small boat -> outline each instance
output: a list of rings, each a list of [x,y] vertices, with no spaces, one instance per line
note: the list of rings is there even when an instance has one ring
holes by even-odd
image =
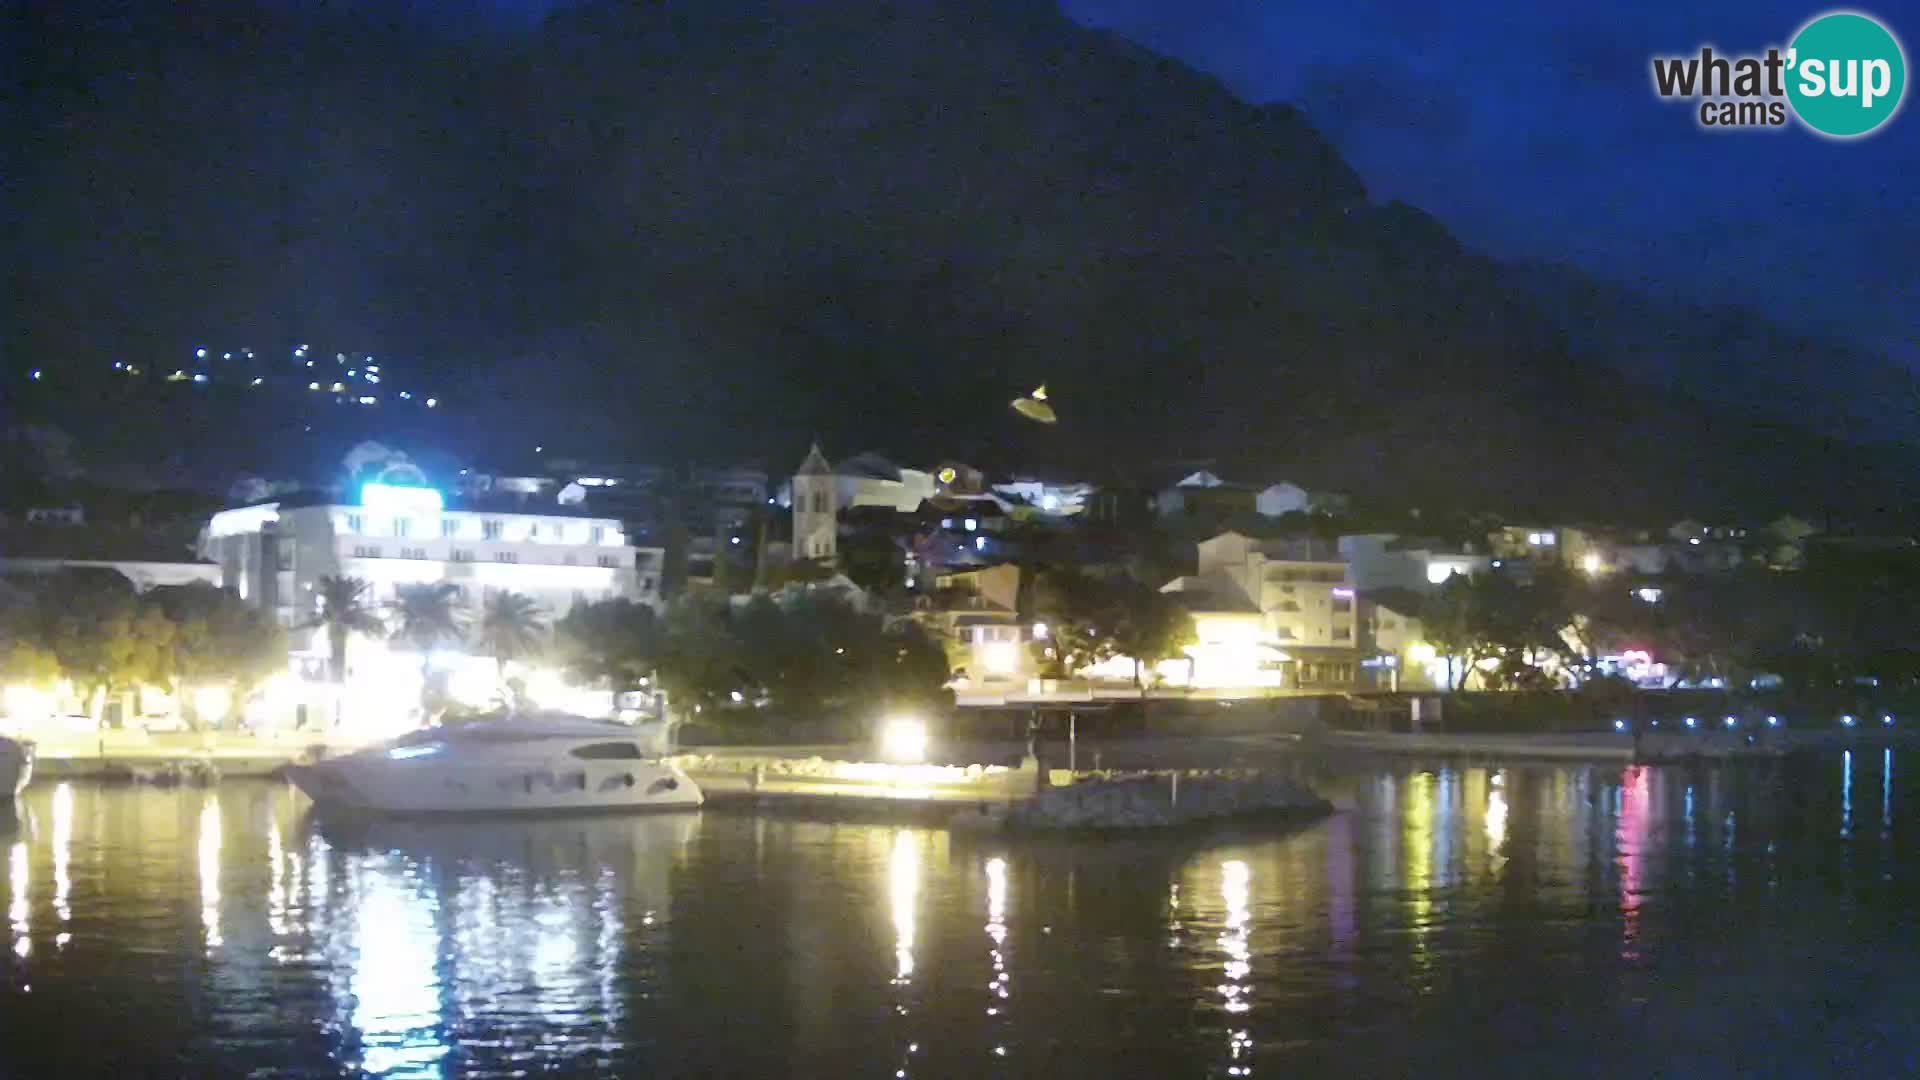
[[[0,737],[0,799],[10,800],[20,794],[28,784],[31,778],[35,755],[33,743],[12,738]]]
[[[372,748],[289,768],[288,778],[322,809],[381,814],[504,813],[539,811],[690,809],[703,803],[702,791],[684,772],[664,759],[646,729],[623,723],[547,713],[513,713],[425,728]]]

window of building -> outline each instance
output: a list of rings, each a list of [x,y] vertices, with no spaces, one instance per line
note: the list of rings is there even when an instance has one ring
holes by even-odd
[[[538,540],[541,535],[540,526],[538,522],[529,523],[527,539],[531,541]]]
[[[347,514],[346,521],[346,530],[353,533],[359,533],[363,532],[363,516],[357,513]]]
[[[473,559],[473,552],[469,550],[456,548],[451,551],[451,560],[455,562],[471,562]]]
[[[452,538],[458,535],[459,531],[459,523],[457,519],[449,518],[443,518],[441,522],[440,533],[443,538]]]
[[[409,518],[402,516],[396,516],[391,521],[392,535],[398,538],[408,538],[411,523]]]
[[[1343,640],[1350,640],[1354,634],[1351,626],[1342,625],[1334,628],[1332,636],[1336,639]]]
[[[1331,601],[1332,609],[1335,613],[1350,613],[1353,608],[1353,598],[1346,596],[1334,596]]]
[[[655,587],[655,579],[652,577],[644,577],[640,579],[640,589],[644,592],[651,593]]]
[[[381,548],[377,546],[367,545],[357,545],[353,550],[355,557],[366,558],[377,558],[381,556]]]
[[[604,568],[617,568],[619,565],[619,559],[615,556],[603,555],[597,558],[598,565]]]
[[[290,548],[282,547],[277,554],[278,569],[282,571],[290,571],[294,569],[294,554]]]
[[[603,543],[605,535],[605,528],[602,526],[591,526],[589,530],[589,542],[596,545]]]
[[[498,519],[488,519],[482,521],[482,538],[489,540],[500,540],[503,533],[503,522]]]
[[[518,553],[510,552],[495,552],[494,559],[497,563],[517,564],[518,560]]]

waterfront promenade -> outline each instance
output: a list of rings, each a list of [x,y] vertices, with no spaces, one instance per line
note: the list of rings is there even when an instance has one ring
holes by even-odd
[[[1153,735],[1107,738],[1081,737],[1073,748],[1056,738],[1039,745],[1047,769],[1059,774],[1104,770],[1186,770],[1295,767],[1324,758],[1399,757],[1523,761],[1606,762],[1768,759],[1796,751],[1915,741],[1920,733],[1874,728],[1851,730],[1783,730],[1760,733],[1713,732],[1644,734],[1638,743],[1625,733],[1520,734],[1343,732]],[[36,738],[39,777],[119,776],[191,763],[211,765],[222,777],[268,776],[301,757],[343,753],[359,747],[360,741],[324,733],[159,733],[109,731]],[[685,748],[686,768],[717,798],[755,794],[874,795],[876,775],[852,775],[845,767],[887,770],[887,798],[972,801],[981,798],[979,778],[956,782],[951,775],[932,772],[907,780],[897,766],[874,765],[872,747],[858,743]],[[1026,751],[1024,740],[967,740],[937,741],[929,753],[932,764],[995,770],[997,775],[1019,768]],[[842,765],[841,773],[801,764],[809,761]],[[1032,791],[1032,775],[1022,784],[1003,785],[1016,792]]]

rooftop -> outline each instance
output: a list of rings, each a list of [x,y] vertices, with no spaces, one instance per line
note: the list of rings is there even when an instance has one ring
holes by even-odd
[[[512,494],[466,494],[442,491],[443,511],[477,513],[495,513],[585,519],[613,519],[612,515],[584,506],[561,505],[550,497],[540,498]],[[284,510],[337,506],[350,510],[362,509],[362,504],[330,491],[304,490],[227,509],[234,510],[271,506]]]

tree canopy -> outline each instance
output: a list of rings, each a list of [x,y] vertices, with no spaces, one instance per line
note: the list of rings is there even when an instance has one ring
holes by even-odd
[[[555,656],[569,677],[594,686],[607,686],[617,692],[636,684],[656,667],[661,648],[661,632],[658,618],[652,608],[624,597],[577,604],[554,625]]]
[[[950,699],[944,687],[949,675],[944,649],[915,624],[863,612],[838,595],[813,592],[789,596],[778,602],[764,595],[736,608],[696,602],[677,603],[664,621],[659,673],[668,690],[679,702],[724,715],[729,709],[762,701],[779,716],[862,715],[890,707],[944,703]]]
[[[1041,668],[1056,676],[1065,676],[1121,655],[1133,659],[1135,683],[1141,683],[1141,668],[1151,669],[1160,660],[1176,657],[1197,640],[1193,619],[1172,597],[1131,578],[1098,579],[1073,570],[1051,570],[1041,574],[1034,595],[1035,618],[1048,626],[1047,638],[1041,643]]]

